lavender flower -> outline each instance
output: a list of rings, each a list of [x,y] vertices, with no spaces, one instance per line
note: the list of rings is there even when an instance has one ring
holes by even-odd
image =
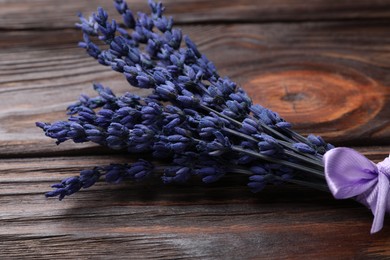
[[[181,30],[173,28],[173,18],[163,16],[164,8],[162,4],[149,1],[151,14],[138,13],[136,17],[123,0],[114,0],[114,6],[122,17],[125,28],[114,20],[109,20],[107,12],[101,8],[88,19],[80,15],[80,23],[76,25],[83,32],[83,41],[78,45],[101,64],[121,73],[133,87],[152,89],[152,94],[142,97],[129,93],[117,97],[110,88],[95,83],[96,97],[81,96],[79,100],[68,107],[69,120],[52,123],[37,123],[47,136],[57,140],[57,144],[70,140],[77,142],[93,142],[106,147],[128,153],[142,153],[152,160],[143,160],[130,164],[102,166],[80,172],[80,176],[68,178],[53,186],[54,190],[45,196],[63,198],[96,183],[100,178],[110,183],[117,183],[127,180],[136,181],[159,175],[164,183],[183,183],[197,178],[206,183],[215,182],[227,174],[233,174],[247,178],[249,188],[254,192],[260,191],[268,183],[275,184],[290,182],[326,190],[322,161],[322,154],[334,147],[324,142],[322,138],[311,135],[306,138],[291,130],[291,125],[274,112],[259,105],[254,105],[245,91],[229,78],[219,76],[215,66],[198,49],[188,36],[183,36]]]

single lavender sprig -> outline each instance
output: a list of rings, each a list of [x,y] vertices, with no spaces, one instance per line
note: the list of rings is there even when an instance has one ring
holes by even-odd
[[[322,156],[331,146],[318,137],[311,135],[306,138],[291,130],[291,125],[274,112],[259,105],[253,105],[251,100],[244,90],[228,78],[220,77],[215,67],[198,49],[188,36],[183,37],[181,31],[173,27],[173,18],[163,16],[164,8],[161,3],[149,2],[152,12],[150,16],[143,13],[134,16],[124,1],[115,0],[114,4],[123,19],[124,28],[113,20],[109,22],[107,13],[100,7],[88,20],[80,15],[80,24],[76,24],[83,31],[83,42],[78,44],[101,64],[123,74],[128,82],[135,87],[153,89],[153,93],[145,98],[128,93],[118,97],[108,88],[96,83],[93,87],[99,95],[95,97],[81,96],[79,101],[68,107],[69,120],[56,122],[52,124],[38,122],[37,126],[43,129],[46,135],[57,140],[57,144],[70,140],[77,142],[93,142],[106,147],[131,153],[148,153],[156,160],[164,158],[164,167],[161,163],[142,161],[142,163],[150,166],[145,174],[149,176],[153,172],[159,174],[165,183],[188,181],[193,176],[200,176],[204,183],[216,181],[228,173],[244,176],[249,179],[248,185],[253,192],[259,191],[268,183],[290,182],[323,190],[327,190],[324,180]],[[78,177],[67,178],[59,184],[53,186],[56,190],[49,192],[46,196],[57,196],[61,199],[93,184],[104,175],[107,182],[117,182],[134,178],[126,172],[135,164],[100,167],[84,172]],[[182,39],[187,47],[182,47]],[[95,39],[102,43],[96,44]]]
[[[128,180],[139,181],[146,179],[151,175],[154,166],[148,162],[143,160],[138,160],[140,161],[130,164],[113,164],[106,166],[96,167],[92,169],[88,170],[81,171],[79,176],[69,177],[58,183],[51,186],[56,189],[46,193],[45,196],[48,197],[58,197],[61,201],[65,196],[69,196],[83,188],[88,188],[92,186],[100,179],[104,178],[106,182],[111,183],[119,183],[124,180]]]

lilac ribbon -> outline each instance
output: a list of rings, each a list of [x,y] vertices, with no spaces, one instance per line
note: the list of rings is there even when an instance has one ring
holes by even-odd
[[[377,164],[374,163],[353,149],[347,148],[336,148],[329,151],[324,155],[325,175],[329,188],[335,198],[340,199],[353,198],[359,202],[370,208],[374,216],[374,218],[371,230],[371,234],[375,233],[382,229],[384,218],[386,212],[390,213],[390,156],[383,161]]]

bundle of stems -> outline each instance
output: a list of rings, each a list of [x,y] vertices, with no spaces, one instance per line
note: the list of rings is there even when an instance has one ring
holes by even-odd
[[[152,94],[142,97],[129,93],[117,97],[111,89],[100,84],[93,84],[98,96],[92,97],[82,95],[78,101],[68,107],[69,120],[50,123],[37,122],[37,126],[43,129],[46,135],[57,140],[57,144],[69,140],[76,142],[93,142],[117,150],[146,155],[154,160],[141,159],[133,163],[100,166],[82,171],[79,176],[67,178],[53,186],[54,190],[46,193],[47,198],[58,196],[60,200],[84,188],[90,187],[97,181],[104,178],[107,182],[116,183],[126,180],[145,180],[159,174],[164,183],[182,183],[197,175],[205,183],[215,182],[227,174],[235,174],[248,179],[248,186],[254,192],[261,191],[266,184],[293,183],[321,190],[329,191],[324,175],[323,154],[334,147],[320,137],[312,135],[304,137],[290,129],[291,125],[274,112],[259,105],[253,104],[246,92],[229,78],[220,76],[212,62],[202,55],[194,43],[178,29],[173,28],[173,19],[163,15],[163,4],[150,1],[151,14],[138,13],[136,18],[124,1],[115,0],[114,4],[123,19],[122,25],[113,20],[109,22],[107,12],[100,7],[88,20],[80,14],[80,23],[76,25],[83,31],[83,41],[78,44],[101,64],[121,73],[132,86],[153,89]]]

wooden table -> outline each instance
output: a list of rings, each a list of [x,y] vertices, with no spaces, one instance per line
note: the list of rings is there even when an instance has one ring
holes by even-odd
[[[131,157],[106,150],[91,144],[64,143],[58,146],[33,125],[37,121],[66,120],[65,108],[79,97],[80,93],[92,94],[91,82],[102,82],[120,93],[131,90],[121,75],[99,65],[76,46],[82,35],[74,27],[77,12],[81,11],[87,15],[100,5],[115,13],[110,1],[2,0],[0,6],[0,258],[75,259],[134,259],[151,258],[174,259],[390,259],[390,217],[386,218],[384,230],[374,235],[369,234],[372,216],[368,210],[352,200],[337,201],[329,194],[291,185],[272,186],[257,194],[250,193],[244,183],[227,180],[208,186],[197,183],[185,186],[164,186],[160,184],[134,184],[112,185],[101,183],[64,200],[46,199],[43,195],[50,185],[68,176],[77,175],[80,170],[97,165],[132,161]],[[303,134],[316,133],[338,146],[347,145],[356,148],[374,161],[383,160],[390,151],[390,1],[291,1],[243,0],[229,1],[167,0],[167,14],[172,15],[183,30],[218,67],[221,75],[227,75],[244,87],[256,102],[275,110],[295,125],[295,130]],[[134,10],[147,11],[146,1],[128,1]]]

